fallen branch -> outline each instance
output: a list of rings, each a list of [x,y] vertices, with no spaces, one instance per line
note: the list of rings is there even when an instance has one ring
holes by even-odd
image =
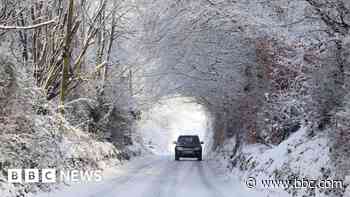
[[[56,23],[56,19],[52,19],[52,20],[37,24],[29,26],[6,26],[0,25],[0,29],[5,30],[28,30],[42,27],[43,26],[49,25],[55,23]]]

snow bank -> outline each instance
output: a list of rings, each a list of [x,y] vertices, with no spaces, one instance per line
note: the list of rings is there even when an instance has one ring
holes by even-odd
[[[47,191],[51,189],[51,186],[43,184],[11,184],[7,182],[6,170],[9,168],[37,168],[41,169],[45,168],[68,169],[102,169],[107,166],[106,161],[116,164],[119,160],[118,155],[121,153],[111,143],[98,141],[82,131],[71,126],[68,123],[56,116],[44,116],[34,115],[30,117],[17,117],[17,119],[8,119],[3,126],[3,133],[0,137],[1,144],[0,149],[1,154],[0,161],[9,164],[1,169],[0,180],[0,197],[25,196],[32,192],[37,192],[41,190]],[[29,127],[19,127],[26,122]]]
[[[211,156],[218,160],[218,165],[225,166],[230,172],[230,178],[237,179],[238,177],[243,184],[250,176],[257,180],[257,190],[261,192],[261,196],[315,196],[320,197],[332,195],[333,196],[341,195],[340,188],[333,190],[329,189],[317,189],[295,188],[291,187],[287,188],[265,188],[260,180],[300,180],[304,179],[313,180],[319,180],[334,179],[335,175],[335,171],[330,156],[330,148],[328,140],[324,133],[313,137],[308,136],[307,128],[302,128],[292,135],[286,140],[277,146],[272,147],[268,147],[264,145],[247,145],[234,157],[230,156],[229,149],[233,150],[234,144],[234,139],[229,139],[222,148]],[[226,149],[228,151],[222,151]]]

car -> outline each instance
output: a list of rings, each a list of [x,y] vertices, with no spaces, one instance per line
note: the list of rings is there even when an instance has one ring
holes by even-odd
[[[187,157],[185,158],[192,157],[197,158],[200,162],[202,159],[202,144],[205,144],[201,141],[200,140],[198,135],[183,135],[179,136],[176,142],[173,143],[176,144],[175,149],[175,160],[177,161],[182,157]]]

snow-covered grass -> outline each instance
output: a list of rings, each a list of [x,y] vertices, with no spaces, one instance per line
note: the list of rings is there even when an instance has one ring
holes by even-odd
[[[7,168],[37,168],[41,169],[48,168],[54,168],[63,170],[72,169],[84,170],[93,169],[98,169],[102,170],[110,168],[112,166],[120,165],[125,154],[129,156],[136,155],[142,148],[141,142],[136,141],[133,145],[122,150],[118,150],[112,143],[98,140],[88,133],[76,128],[72,126],[58,115],[56,114],[43,116],[37,115],[15,119],[10,119],[2,125],[4,134],[0,135],[1,146],[0,144],[0,161],[11,163],[0,174],[0,197],[9,197],[27,195],[41,191],[49,191],[59,185],[31,184],[12,184],[7,182],[6,171]],[[20,128],[22,124],[29,124],[25,127]],[[16,130],[22,131],[16,134]]]
[[[313,137],[308,136],[307,128],[303,127],[280,144],[273,147],[268,147],[264,145],[245,145],[238,154],[231,159],[229,150],[232,150],[234,143],[234,139],[229,139],[220,151],[211,155],[217,161],[218,165],[226,167],[230,177],[235,180],[238,179],[243,183],[250,177],[256,178],[257,182],[256,190],[260,191],[262,196],[316,196],[321,197],[326,196],[329,191],[318,189],[292,188],[284,189],[283,187],[277,188],[265,188],[261,182],[263,180],[300,180],[304,179],[313,180],[320,180],[331,179],[335,177],[333,166],[330,156],[330,146],[326,134],[320,134]]]

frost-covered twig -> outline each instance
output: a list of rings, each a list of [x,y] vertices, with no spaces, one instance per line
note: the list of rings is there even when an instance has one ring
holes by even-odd
[[[54,19],[41,23],[28,26],[6,26],[0,25],[0,29],[5,30],[28,30],[42,27],[43,26],[49,25],[55,23],[56,23],[56,19]]]

